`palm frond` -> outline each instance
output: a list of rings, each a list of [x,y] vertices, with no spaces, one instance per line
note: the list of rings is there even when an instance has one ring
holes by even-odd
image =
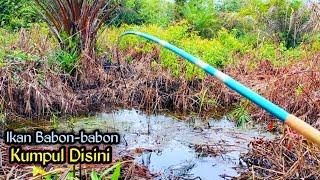
[[[111,12],[115,9],[115,5],[104,0],[38,0],[34,0],[41,10],[43,16],[45,20],[48,24],[51,30],[55,35],[60,43],[60,47],[64,50],[69,51],[71,46],[70,43],[74,43],[78,45],[80,52],[86,50],[94,51],[98,31],[109,16]]]

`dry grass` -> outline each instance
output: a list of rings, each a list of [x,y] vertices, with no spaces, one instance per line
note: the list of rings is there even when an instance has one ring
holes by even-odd
[[[63,113],[69,113],[71,114],[76,113],[74,110],[83,108],[82,104],[75,98],[77,98],[72,88],[68,86],[66,82],[63,81],[63,75],[59,75],[53,72],[40,62],[26,62],[24,63],[16,63],[10,64],[0,70],[1,77],[0,80],[0,86],[1,92],[0,94],[1,104],[7,116],[16,115],[20,115],[24,117],[30,117],[39,118],[52,115],[52,114],[60,111]]]
[[[287,110],[287,111],[296,115],[302,119],[320,128],[318,121],[320,117],[320,93],[319,89],[320,85],[320,69],[319,65],[320,61],[320,54],[318,53],[307,58],[291,64],[285,67],[277,68],[273,67],[271,63],[267,61],[262,61],[257,68],[253,70],[249,70],[246,65],[247,61],[245,60],[237,66],[226,70],[231,75],[249,87],[253,89],[280,106]],[[251,106],[250,111],[255,120],[264,121],[268,121],[275,118],[270,116],[267,112],[256,106]]]
[[[22,62],[10,63],[5,67],[0,69],[0,102],[7,116],[14,115],[25,117],[50,117],[51,113],[71,114],[83,114],[91,112],[103,111],[114,107],[137,108],[151,112],[160,111],[171,111],[179,113],[195,112],[205,115],[215,114],[223,109],[227,109],[240,103],[242,98],[212,77],[208,76],[204,80],[196,79],[188,81],[183,78],[173,77],[167,69],[162,68],[160,64],[154,65],[153,61],[159,57],[158,52],[156,48],[152,53],[147,54],[137,53],[133,50],[120,53],[121,72],[117,63],[111,63],[106,70],[100,68],[99,76],[105,80],[103,82],[97,81],[90,86],[84,86],[82,82],[69,75],[57,73],[49,68],[46,62]],[[249,87],[257,91],[272,101],[310,123],[318,127],[318,123],[320,108],[320,94],[319,89],[320,85],[319,74],[320,54],[316,54],[311,57],[284,67],[276,68],[268,61],[262,61],[256,69],[249,69],[246,64],[249,60],[245,59],[235,67],[233,66],[227,67],[224,71]],[[269,121],[272,117],[262,109],[254,105],[250,105],[248,109],[252,115],[254,120]],[[130,63],[126,62],[127,56],[135,59]],[[112,56],[116,57],[115,49]]]
[[[288,134],[280,138],[278,138],[272,141],[266,141],[261,139],[257,139],[251,142],[250,146],[250,150],[248,154],[244,155],[242,158],[248,167],[248,171],[242,175],[239,179],[246,179],[250,178],[255,179],[320,179],[320,148],[315,145],[311,145],[306,142],[303,138],[294,138]]]

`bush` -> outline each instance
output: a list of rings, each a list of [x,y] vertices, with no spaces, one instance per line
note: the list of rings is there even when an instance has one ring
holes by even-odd
[[[198,31],[201,36],[208,38],[212,38],[222,26],[222,22],[219,17],[214,4],[213,1],[197,0],[190,0],[185,6],[183,10],[183,15],[185,19],[189,22],[192,28],[196,31]]]
[[[107,22],[118,27],[124,24],[131,24],[140,25],[144,23],[165,26],[169,25],[174,19],[174,4],[169,2],[165,0],[129,0],[125,1],[122,1],[121,6],[118,11],[118,13],[114,15],[112,22]]]
[[[258,0],[248,0],[245,4],[239,11],[239,16],[244,17],[251,18],[253,22],[254,27],[254,31],[259,32],[263,32],[261,38],[271,38],[278,43],[283,42],[287,48],[296,47],[300,44],[305,33],[303,29],[304,29],[307,24],[310,17],[310,9],[306,3],[301,0],[289,0],[291,1],[275,0],[264,1]]]
[[[236,123],[237,127],[242,127],[251,120],[251,116],[248,110],[248,106],[250,102],[247,100],[242,100],[242,102],[233,110],[228,114],[228,118],[236,121]]]
[[[23,27],[29,27],[29,24],[35,22],[39,22],[40,20],[37,14],[35,9],[33,8],[34,6],[33,2],[29,0],[0,0],[0,5],[1,3],[0,10],[0,27],[2,27],[12,29],[17,29]]]
[[[145,23],[145,19],[142,18],[139,13],[142,7],[142,3],[141,0],[129,0],[125,1],[122,1],[120,7],[117,12],[118,13],[113,14],[113,16],[108,22],[107,20],[107,24],[111,24],[115,26],[119,27],[123,24],[133,24],[140,25],[144,23]]]
[[[244,6],[245,2],[244,0],[224,0],[219,4],[217,4],[217,8],[219,11],[226,12],[237,12]]]
[[[182,22],[175,25],[172,25],[165,28],[154,25],[132,26],[126,25],[119,28],[110,28],[109,31],[103,33],[98,43],[101,49],[108,50],[116,46],[117,38],[121,33],[127,30],[135,30],[148,33],[156,36],[173,44],[198,57],[218,68],[222,68],[231,61],[233,56],[235,53],[244,52],[246,47],[237,39],[233,33],[223,29],[217,32],[217,38],[209,40],[202,37],[197,33],[188,31],[189,24],[185,22]],[[161,65],[169,69],[173,75],[179,76],[183,73],[188,80],[195,77],[203,78],[205,74],[202,70],[184,60],[182,60],[177,56],[168,50],[161,48],[159,53]],[[151,52],[157,45],[153,43],[149,43],[142,38],[134,36],[127,36],[121,41],[120,46],[121,50],[134,49],[139,52],[146,53]]]
[[[163,26],[169,25],[173,19],[174,17],[174,5],[171,3],[169,3],[165,0],[141,0],[141,7],[139,11],[139,16],[141,16],[143,18],[146,23],[155,24]]]

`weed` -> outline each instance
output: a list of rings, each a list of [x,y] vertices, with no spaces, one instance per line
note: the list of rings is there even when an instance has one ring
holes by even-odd
[[[75,124],[77,120],[75,117],[70,117],[67,122],[67,125],[69,129],[74,130],[75,126]]]
[[[111,177],[110,179],[113,180],[118,180],[120,178],[121,168],[121,163],[119,162],[117,163],[111,167],[105,170],[100,174],[102,175],[97,175],[99,174],[95,171],[92,171],[90,176],[92,180],[102,180],[102,178],[107,176],[111,174]],[[112,175],[111,173],[113,171]]]
[[[106,170],[102,172],[101,176],[103,177],[107,175],[112,171],[113,171],[113,173],[111,179],[112,180],[118,180],[120,176],[121,170],[121,163],[119,162],[117,163],[111,167]]]
[[[117,180],[120,178],[121,172],[121,164],[119,161],[118,163],[103,171],[99,174],[97,171],[93,170],[91,171],[90,176],[91,180],[100,180],[105,179],[106,176],[108,178],[106,179]],[[54,169],[49,172],[45,171],[42,167],[34,166],[33,165],[32,170],[33,177],[42,177],[46,180],[59,179],[59,177],[60,175],[56,173]],[[66,177],[67,180],[72,180],[77,179],[79,178],[75,177],[75,172],[73,171],[70,172],[69,171]]]
[[[237,127],[242,127],[248,122],[251,120],[251,116],[247,109],[247,105],[244,104],[248,104],[248,101],[243,101],[243,103],[242,103],[236,107],[233,111],[231,111],[228,115],[229,118],[235,120],[237,123]]]
[[[52,179],[50,174],[46,174],[48,173],[41,167],[35,166],[33,166],[32,171],[32,173],[34,177],[39,175],[44,176],[44,179],[46,180],[50,180]]]
[[[62,69],[71,74],[76,68],[76,64],[79,56],[77,52],[75,51],[72,53],[62,50],[58,51],[57,51],[56,55],[56,59],[58,63]]]
[[[28,60],[28,55],[25,53],[19,50],[14,50],[16,51],[12,51],[9,55],[8,53],[7,58],[12,60],[13,61],[24,61]]]
[[[52,125],[53,130],[54,129],[58,129],[59,123],[59,118],[56,116],[58,115],[52,114],[51,118],[50,116],[50,121]]]
[[[7,123],[6,122],[5,115],[3,111],[3,109],[4,108],[0,107],[0,125],[3,124]]]

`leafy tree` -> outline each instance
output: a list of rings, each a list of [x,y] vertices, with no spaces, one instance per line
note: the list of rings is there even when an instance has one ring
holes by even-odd
[[[102,68],[98,64],[98,59],[96,53],[96,44],[99,31],[116,7],[114,4],[108,4],[108,2],[104,0],[97,0],[93,1],[85,0],[72,1],[66,0],[34,0],[40,10],[41,14],[58,41],[62,51],[58,54],[62,66],[67,72],[73,73],[80,69],[80,75],[83,80],[90,76],[89,83],[93,83],[98,68]],[[80,60],[81,65],[77,70],[74,64]]]

